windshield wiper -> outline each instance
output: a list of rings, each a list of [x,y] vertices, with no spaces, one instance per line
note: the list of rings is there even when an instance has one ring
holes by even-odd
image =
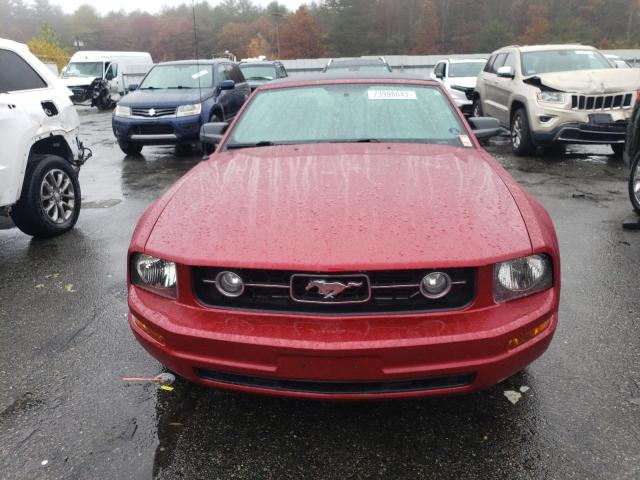
[[[253,143],[243,143],[227,144],[226,147],[228,149],[238,149],[249,148],[262,147],[280,145],[282,144],[277,144],[270,141],[259,141],[261,142]]]
[[[153,90],[158,89],[158,87],[150,86],[146,86],[148,87],[144,87],[138,88],[141,90]]]
[[[246,79],[249,80],[267,80],[269,81],[273,80],[272,78],[268,77],[250,77]]]
[[[180,85],[181,86],[168,87],[168,89],[190,89],[194,87],[187,87]]]

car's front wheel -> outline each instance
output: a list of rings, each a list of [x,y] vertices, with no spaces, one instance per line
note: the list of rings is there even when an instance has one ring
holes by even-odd
[[[476,95],[473,101],[472,112],[472,116],[475,117],[482,117],[483,115],[482,105],[480,99],[481,98],[477,95]]]
[[[64,159],[54,155],[42,155],[34,158],[28,167],[25,177],[25,183],[19,201],[11,210],[11,216],[16,226],[26,234],[36,237],[51,237],[59,235],[71,229],[76,224],[81,206],[81,193],[76,170]]]
[[[630,199],[635,211],[640,214],[640,154],[637,154],[632,164],[629,181],[629,191]]]
[[[511,121],[511,141],[513,153],[517,156],[525,156],[534,155],[536,148],[536,146],[532,138],[528,119],[525,108],[520,108],[514,114]]]
[[[122,140],[118,140],[118,144],[123,153],[127,155],[131,155],[135,156],[140,155],[141,151],[142,151],[143,145],[130,142]]]

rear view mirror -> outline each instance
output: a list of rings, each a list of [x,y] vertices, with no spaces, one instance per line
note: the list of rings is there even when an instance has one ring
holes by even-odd
[[[515,73],[513,67],[509,66],[501,66],[503,67],[499,67],[497,72],[497,76],[501,78],[508,78],[512,79],[515,78]]]
[[[202,144],[207,145],[217,145],[221,142],[228,127],[230,123],[224,122],[217,122],[213,123],[207,123],[203,125],[200,130],[200,140]]]
[[[221,83],[220,88],[222,90],[231,90],[235,89],[235,81],[231,80],[226,80]]]
[[[139,85],[137,84],[131,84],[128,86],[128,90],[131,92],[137,90]]]
[[[500,134],[500,124],[498,120],[492,117],[470,117],[468,121],[477,139],[485,139],[490,138],[496,136]]]

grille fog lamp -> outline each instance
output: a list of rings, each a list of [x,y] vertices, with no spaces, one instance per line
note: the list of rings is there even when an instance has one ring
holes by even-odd
[[[441,272],[433,272],[426,275],[422,280],[420,284],[420,290],[423,296],[430,299],[436,299],[441,298],[447,295],[451,289],[451,279],[448,274]]]
[[[215,284],[218,291],[223,295],[229,297],[239,297],[244,291],[244,283],[241,277],[236,273],[228,271],[224,271],[217,274]]]

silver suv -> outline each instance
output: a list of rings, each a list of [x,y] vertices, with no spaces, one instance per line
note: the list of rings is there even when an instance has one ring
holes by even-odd
[[[640,69],[615,69],[599,51],[592,47],[580,45],[541,45],[537,46],[513,46],[505,47],[493,53],[477,80],[473,111],[474,116],[488,115],[497,118],[504,127],[510,130],[513,153],[521,156],[533,154],[537,146],[562,143],[610,144],[615,154],[621,154],[624,149],[626,125],[637,99],[640,86]]]

